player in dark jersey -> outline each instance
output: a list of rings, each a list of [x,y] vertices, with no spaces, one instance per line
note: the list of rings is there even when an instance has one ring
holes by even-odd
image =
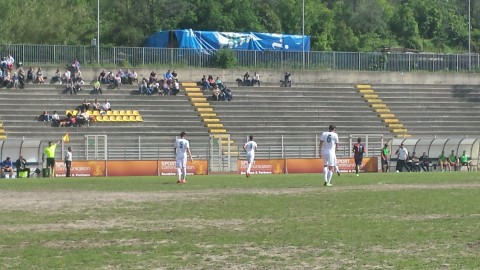
[[[356,144],[354,144],[352,151],[354,153],[355,167],[355,172],[357,176],[359,176],[359,172],[362,164],[362,160],[364,155],[366,152],[366,145],[361,142],[361,138],[358,138]]]

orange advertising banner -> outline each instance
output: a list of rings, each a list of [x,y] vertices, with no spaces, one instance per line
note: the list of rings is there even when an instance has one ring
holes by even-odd
[[[187,163],[187,175],[207,175],[208,173],[208,165],[207,160],[194,160],[193,162],[189,161]],[[176,161],[172,160],[173,161],[158,161],[159,173],[159,175],[164,176],[175,175],[177,174]]]
[[[287,173],[322,173],[323,171],[323,160],[318,158],[309,158],[299,159],[295,158],[295,159],[291,158],[293,159],[286,159],[286,167]]]
[[[115,160],[113,161],[107,161],[107,170],[108,176],[158,176],[158,164],[156,160],[127,160],[129,161],[121,160]]]
[[[100,177],[105,176],[106,162],[104,161],[73,161],[71,169],[71,177]],[[64,161],[55,161],[55,177],[66,177],[66,169]]]
[[[285,173],[285,160],[283,159],[257,159],[259,160],[255,160],[253,165],[251,169],[251,173],[254,174],[281,174]],[[241,174],[245,174],[248,166],[248,164],[247,160],[238,160],[238,172]]]
[[[177,173],[175,161],[139,160],[115,160],[111,161],[72,161],[71,176],[74,177],[90,177],[111,176],[142,176],[175,175]],[[208,164],[207,160],[194,160],[194,162],[187,162],[187,175],[204,175],[208,174]],[[57,161],[55,165],[55,177],[66,177],[66,169],[64,161]]]
[[[318,158],[312,158],[308,159],[306,158],[304,159],[286,159],[286,169],[288,173],[323,173],[323,160]],[[337,165],[341,172],[355,172],[355,163],[354,158],[337,158]],[[360,171],[363,172],[378,172],[377,157],[372,157],[368,158],[363,158],[362,165]]]

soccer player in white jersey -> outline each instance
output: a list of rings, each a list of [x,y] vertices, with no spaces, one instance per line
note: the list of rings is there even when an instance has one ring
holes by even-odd
[[[257,151],[257,144],[253,139],[253,135],[250,135],[249,137],[249,141],[243,145],[245,146],[243,147],[246,153],[246,157],[247,159],[248,165],[246,173],[246,177],[248,177],[250,176],[251,168],[252,168],[255,156],[255,152]]]
[[[319,150],[320,152],[319,154],[320,158],[323,158],[324,168],[324,174],[325,186],[332,186],[331,181],[334,171],[335,173],[336,159],[336,152],[338,148],[339,139],[338,138],[338,134],[335,132],[337,128],[333,125],[329,125],[329,132],[323,132],[320,138]]]
[[[187,165],[187,157],[189,156],[191,161],[193,162],[193,159],[191,154],[189,140],[185,139],[186,135],[186,133],[182,131],[180,135],[180,138],[176,139],[174,147],[174,151],[176,156],[176,165],[177,169],[178,179],[177,183],[186,183]]]

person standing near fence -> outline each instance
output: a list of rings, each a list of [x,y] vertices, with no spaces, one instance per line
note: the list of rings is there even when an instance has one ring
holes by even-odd
[[[247,162],[248,163],[246,173],[246,177],[250,177],[251,169],[253,165],[255,157],[255,153],[257,150],[257,143],[254,141],[253,136],[254,135],[249,135],[249,141],[243,145],[245,146],[243,147],[246,154]]]
[[[318,157],[323,158],[323,163],[324,167],[323,169],[325,183],[324,181],[324,186],[332,186],[331,181],[335,169],[336,161],[336,151],[338,150],[338,146],[339,140],[338,135],[336,132],[336,127],[330,124],[328,132],[323,132],[320,138],[319,150],[320,152]]]
[[[178,178],[177,183],[187,183],[186,177],[187,171],[187,157],[189,156],[191,161],[193,162],[193,158],[191,153],[189,141],[186,138],[186,133],[182,131],[180,134],[180,138],[176,139],[174,147],[174,150],[176,158],[176,163]]]
[[[72,160],[73,158],[72,147],[68,147],[64,157],[65,159],[66,173],[66,177],[70,177],[71,175],[71,170]]]
[[[408,172],[410,172],[410,168],[408,167],[406,162],[409,155],[407,148],[405,148],[403,142],[399,147],[396,152],[397,156],[397,160],[396,173],[404,171],[403,170],[403,168],[406,168]]]

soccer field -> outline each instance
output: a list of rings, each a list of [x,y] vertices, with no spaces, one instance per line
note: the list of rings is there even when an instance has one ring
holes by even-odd
[[[254,175],[249,178],[238,175],[190,176],[186,185],[175,184],[176,177],[69,178],[43,179],[1,179],[0,184],[1,207],[0,232],[0,269],[476,269],[480,264],[480,178],[477,172],[453,172],[449,173],[381,173],[361,174],[358,178],[353,174],[334,175],[333,187],[323,187],[323,174],[272,175]]]

